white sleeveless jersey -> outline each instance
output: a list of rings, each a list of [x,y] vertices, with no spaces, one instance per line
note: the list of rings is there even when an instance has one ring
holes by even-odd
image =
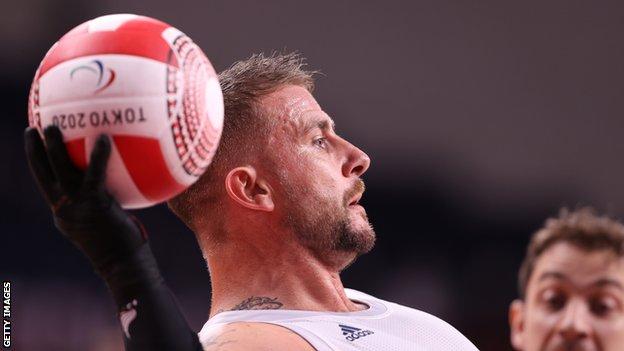
[[[396,351],[400,350],[421,351],[479,351],[476,347],[462,334],[446,322],[425,312],[382,300],[352,289],[345,289],[347,295],[351,300],[368,305],[369,309],[353,312],[329,312],[286,310],[251,310],[222,312],[207,321],[198,335],[202,343],[212,328],[235,322],[262,322],[282,326],[298,334],[319,351]]]

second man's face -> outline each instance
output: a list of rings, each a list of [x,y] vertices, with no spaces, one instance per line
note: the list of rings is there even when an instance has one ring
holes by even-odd
[[[510,320],[512,327],[512,343],[516,349],[523,351],[624,351],[624,258],[616,256],[611,250],[586,251],[566,242],[559,242],[547,249],[537,260],[527,286],[525,301],[515,301],[511,306]]]

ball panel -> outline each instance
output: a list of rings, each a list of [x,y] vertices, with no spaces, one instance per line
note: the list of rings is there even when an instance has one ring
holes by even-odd
[[[190,159],[190,156],[182,161],[180,160],[178,152],[176,151],[177,147],[170,135],[164,133],[163,136],[160,140],[161,147],[163,151],[163,156],[168,166],[172,176],[180,183],[189,185],[196,181],[199,175],[193,173],[189,174],[184,166],[183,162],[191,162],[202,163],[196,159]],[[196,144],[194,147],[194,153],[201,154],[202,160],[211,159],[215,152],[218,144],[218,135],[211,135],[213,136],[200,139],[201,143]],[[191,168],[191,165],[186,165],[187,168]],[[208,134],[210,129],[205,129]]]
[[[73,59],[57,65],[39,78],[38,85],[40,93],[38,99],[41,106],[85,100],[94,100],[106,97],[121,97],[165,95],[167,91],[167,64],[147,58],[127,55],[110,54],[108,55],[92,55]]]
[[[178,150],[178,152],[168,152],[163,154],[175,179],[182,184],[192,184],[210,163],[216,150],[220,138],[223,120],[223,102],[221,90],[217,77],[213,75],[206,82],[201,104],[203,107],[199,110],[204,111],[204,117],[199,120],[205,121],[197,129],[195,137],[189,142],[183,139],[189,137],[189,133],[183,133],[185,119],[178,119],[179,114],[185,113],[180,104],[176,99],[174,106],[179,109],[169,113],[172,117],[171,131],[173,138],[165,136],[161,139],[162,150]],[[195,172],[188,172],[189,168]],[[180,155],[185,155],[181,160]]]
[[[172,47],[176,39],[180,37],[185,35],[185,34],[176,28],[172,27],[168,27],[170,28],[166,28],[161,34],[161,37]]]
[[[213,75],[208,81],[206,87],[205,97],[206,105],[206,112],[210,121],[211,125],[215,131],[221,131],[223,124],[224,109],[222,91],[217,77]]]
[[[51,124],[59,125],[68,141],[86,135],[96,135],[101,133],[120,134],[134,134],[158,139],[169,126],[166,98],[166,80],[167,65],[150,59],[125,55],[99,55],[75,59],[58,65],[33,84],[29,105],[31,124],[43,128]],[[107,86],[112,77],[113,83]],[[144,96],[132,96],[138,93]]]
[[[118,148],[113,138],[112,140],[111,147],[111,153],[107,167],[106,187],[111,194],[120,204],[124,208],[140,208],[149,206],[155,204],[149,200],[140,192],[126,168],[122,159]],[[97,137],[85,137],[86,151],[87,156],[91,153]]]
[[[142,16],[136,16],[123,23],[119,26],[117,30],[124,31],[134,31],[151,32],[154,36],[159,36],[165,29],[172,27],[168,24],[153,18]]]
[[[157,203],[165,200],[184,190],[187,185],[179,184],[171,175],[169,169],[163,157],[159,140],[150,138],[144,138],[133,136],[122,136],[118,135],[113,137],[114,142],[119,151],[125,167],[133,181],[145,198],[154,203]]]
[[[88,156],[86,152],[85,138],[76,139],[69,141],[65,141],[65,145],[68,153],[73,162],[79,169],[84,170],[87,168],[88,161]]]
[[[175,62],[169,62],[169,57],[170,49],[169,44],[165,41],[161,37],[148,32],[134,31],[101,31],[77,35],[61,40],[48,54],[42,62],[39,71],[39,76],[43,76],[50,69],[61,63],[75,58],[92,55],[119,54],[131,55],[148,58],[164,63],[175,64]]]
[[[210,129],[210,122],[207,115],[208,105],[213,104],[222,105],[215,110],[223,109],[222,95],[218,94],[221,99],[206,101],[207,91],[210,80],[217,80],[216,73],[199,47],[184,35],[180,35],[172,30],[168,30],[163,33],[164,38],[171,42],[173,52],[180,63],[179,70],[169,66],[169,71],[181,71],[183,76],[181,80],[178,75],[168,75],[168,77],[177,77],[176,81],[167,83],[172,88],[171,95],[174,100],[170,102],[169,114],[172,121],[171,134],[179,159],[182,163],[182,168],[189,176],[197,178],[204,172],[207,165],[212,161],[213,150],[203,148],[209,144],[218,144],[220,132],[213,136],[210,140],[202,142],[206,137],[210,137],[212,133],[206,133],[206,129]],[[178,179],[186,177],[174,167],[173,173]]]
[[[157,138],[165,132],[168,128],[166,109],[163,96],[150,96],[148,97],[119,97],[95,100],[91,102],[83,101],[40,107],[38,112],[42,129],[54,124],[60,128],[67,140],[72,140],[79,137],[90,136],[96,136],[103,133],[110,134],[134,135]]]
[[[29,92],[28,103],[28,109],[27,107],[28,115],[28,124],[29,126],[37,128],[41,135],[42,130],[40,114],[39,109],[39,83],[37,79],[34,79]]]
[[[111,15],[107,15],[96,18],[87,22],[88,26],[88,32],[103,31],[115,31],[127,23],[140,17],[134,14],[113,14]]]

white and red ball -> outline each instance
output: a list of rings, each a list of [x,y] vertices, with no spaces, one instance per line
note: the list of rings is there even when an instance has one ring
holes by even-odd
[[[70,157],[78,167],[85,169],[97,136],[104,133],[111,137],[113,148],[107,171],[107,188],[124,208],[142,208],[165,201],[179,193],[196,181],[210,163],[218,145],[223,123],[223,100],[217,75],[202,50],[180,31],[163,22],[148,17],[126,14],[116,14],[97,18],[81,24],[62,37],[48,52],[36,72],[29,98],[29,124],[41,130],[54,123],[61,129]]]

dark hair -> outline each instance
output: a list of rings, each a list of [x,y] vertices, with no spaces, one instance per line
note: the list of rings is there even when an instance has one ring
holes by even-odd
[[[579,248],[589,251],[609,249],[619,256],[624,256],[624,225],[617,221],[606,216],[599,216],[593,208],[585,207],[572,211],[566,208],[561,209],[558,217],[547,219],[543,228],[539,230],[532,236],[519,272],[518,284],[520,297],[524,299],[528,282],[533,271],[537,260],[544,252],[554,244],[560,242],[567,242]]]
[[[211,165],[195,184],[168,202],[170,208],[191,230],[196,231],[202,220],[218,220],[222,217],[220,211],[219,200],[224,192],[223,179],[231,169],[244,164],[250,160],[256,158],[262,152],[271,123],[257,103],[261,97],[276,91],[287,84],[301,86],[312,92],[314,85],[313,72],[304,70],[305,60],[297,53],[280,54],[275,52],[268,57],[261,53],[235,63],[229,68],[218,74],[224,101],[224,124],[220,143]]]

